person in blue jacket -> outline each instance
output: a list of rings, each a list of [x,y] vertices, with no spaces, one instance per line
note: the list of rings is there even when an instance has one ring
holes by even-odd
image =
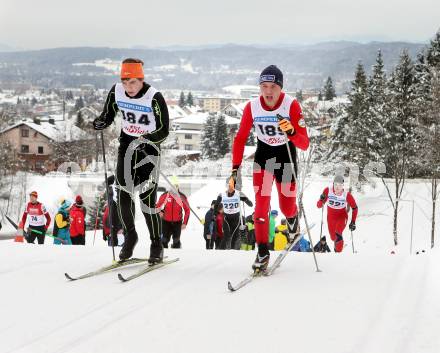
[[[302,236],[298,242],[292,249],[292,251],[304,252],[308,252],[312,251],[310,244],[311,243]]]

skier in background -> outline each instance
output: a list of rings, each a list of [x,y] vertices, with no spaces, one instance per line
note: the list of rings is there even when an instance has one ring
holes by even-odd
[[[38,244],[44,244],[45,238],[45,234],[51,222],[51,218],[44,205],[38,201],[38,194],[35,190],[30,193],[30,202],[28,203],[22,216],[22,219],[20,223],[19,228],[24,229],[26,222],[28,222],[29,226],[27,230],[27,235],[28,235],[26,239],[28,243],[34,243],[36,237],[38,240]]]
[[[261,95],[248,103],[244,109],[239,129],[234,139],[232,151],[232,166],[231,179],[233,183],[239,183],[238,170],[242,162],[245,145],[252,127],[254,125],[258,140],[255,155],[253,177],[253,184],[255,192],[255,234],[258,247],[258,253],[252,268],[256,271],[265,271],[268,265],[270,254],[268,246],[269,224],[269,213],[272,185],[275,178],[278,191],[280,209],[286,218],[289,229],[289,236],[292,241],[298,231],[298,215],[296,201],[296,189],[288,152],[286,146],[285,133],[288,137],[288,144],[293,160],[295,173],[297,171],[296,158],[296,147],[306,151],[309,145],[309,140],[305,123],[300,106],[297,100],[282,92],[283,84],[283,75],[280,69],[274,65],[270,65],[261,72],[259,79]],[[285,119],[279,120],[277,116],[279,114]]]
[[[343,233],[348,219],[347,204],[352,208],[352,212],[351,221],[348,228],[353,232],[356,228],[356,224],[355,224],[358,212],[357,205],[354,198],[351,193],[344,190],[344,178],[340,174],[334,177],[333,185],[324,189],[317,203],[317,208],[322,208],[328,200],[327,213],[327,220],[328,228],[331,239],[334,243],[334,248],[335,252],[341,252],[344,246]]]
[[[220,246],[221,249],[231,249],[240,250],[240,234],[239,230],[241,213],[240,210],[240,202],[243,201],[250,207],[254,206],[247,196],[237,190],[229,183],[227,189],[224,193],[218,195],[214,213],[216,213],[220,204],[222,204],[224,217],[223,224],[223,237]]]
[[[204,222],[204,231],[203,236],[206,242],[206,249],[213,249],[214,245],[214,221],[215,223],[214,208],[217,200],[213,200],[209,209],[206,213],[205,215]]]
[[[119,218],[124,228],[125,242],[119,254],[120,260],[126,260],[132,257],[134,248],[138,240],[138,235],[135,228],[135,210],[134,199],[136,191],[138,190],[144,218],[148,228],[151,242],[150,249],[149,264],[163,262],[163,248],[161,240],[162,226],[159,216],[155,208],[158,182],[160,153],[160,144],[165,140],[169,133],[169,118],[167,106],[164,98],[161,93],[144,81],[143,63],[141,59],[128,58],[122,62],[120,75],[121,81],[112,87],[107,97],[101,116],[94,120],[93,125],[96,130],[103,130],[112,124],[118,111],[122,112],[122,123],[120,136],[116,172],[116,199]]]

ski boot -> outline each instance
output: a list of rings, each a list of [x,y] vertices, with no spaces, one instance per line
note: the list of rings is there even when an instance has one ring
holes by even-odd
[[[149,264],[152,265],[163,262],[163,247],[162,243],[160,239],[154,239],[156,240],[152,240],[150,247],[150,256],[148,260]]]
[[[289,218],[287,220],[288,230],[288,234],[287,239],[289,243],[293,243],[293,242],[297,241],[297,238],[300,237],[300,231],[298,221],[298,216],[293,216],[295,217]]]
[[[255,260],[252,266],[252,270],[253,269],[255,274],[262,273],[266,271],[269,263],[270,255],[267,244],[258,244],[258,252]]]
[[[181,243],[180,240],[176,242],[173,241],[172,245],[171,243],[171,248],[178,249],[182,248],[181,247]]]
[[[132,257],[134,248],[137,243],[138,239],[138,235],[137,235],[136,231],[128,232],[125,236],[125,240],[121,250],[119,254],[119,257],[121,261],[127,260]]]

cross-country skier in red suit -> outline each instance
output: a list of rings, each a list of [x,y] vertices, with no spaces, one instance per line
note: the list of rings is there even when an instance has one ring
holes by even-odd
[[[300,105],[297,100],[282,92],[283,82],[283,75],[279,68],[274,65],[270,65],[262,71],[259,81],[261,95],[248,103],[244,110],[240,126],[233,143],[232,158],[233,171],[230,180],[235,182],[237,178],[237,172],[242,162],[244,147],[251,129],[254,125],[258,140],[254,163],[253,182],[255,193],[255,211],[254,216],[256,241],[258,245],[258,253],[253,266],[253,270],[265,271],[268,265],[270,254],[268,248],[269,224],[269,213],[272,185],[275,178],[279,199],[279,208],[288,221],[289,235],[293,238],[298,229],[298,214],[296,202],[296,190],[284,133],[288,135],[288,143],[294,162],[295,171],[297,170],[296,161],[296,147],[306,151],[309,145],[309,140]],[[277,113],[285,118],[280,121],[277,117]]]
[[[317,208],[322,208],[324,204],[328,201],[327,212],[327,219],[329,234],[334,243],[334,248],[335,252],[341,252],[344,244],[343,237],[343,233],[348,219],[347,204],[352,208],[352,214],[351,221],[348,228],[353,232],[356,228],[356,224],[355,224],[358,212],[357,205],[354,198],[350,192],[344,191],[344,178],[338,174],[334,179],[333,185],[324,189],[317,204]]]
[[[38,194],[35,190],[30,193],[30,201],[27,205],[22,217],[20,228],[24,228],[27,221],[28,221],[29,227],[27,233],[28,233],[27,242],[30,243],[34,243],[36,237],[39,244],[44,244],[45,238],[45,234],[51,222],[51,218],[44,205],[38,201]]]

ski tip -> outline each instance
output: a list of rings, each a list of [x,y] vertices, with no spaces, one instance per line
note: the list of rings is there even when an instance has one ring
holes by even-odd
[[[67,273],[66,273],[64,274],[67,279],[71,281],[74,281],[76,279],[72,277]]]
[[[122,276],[123,275],[119,273],[118,275],[118,279],[122,282],[126,282],[127,280]]]
[[[232,285],[230,281],[228,281],[228,287],[229,291],[234,292],[235,290],[235,289]]]

